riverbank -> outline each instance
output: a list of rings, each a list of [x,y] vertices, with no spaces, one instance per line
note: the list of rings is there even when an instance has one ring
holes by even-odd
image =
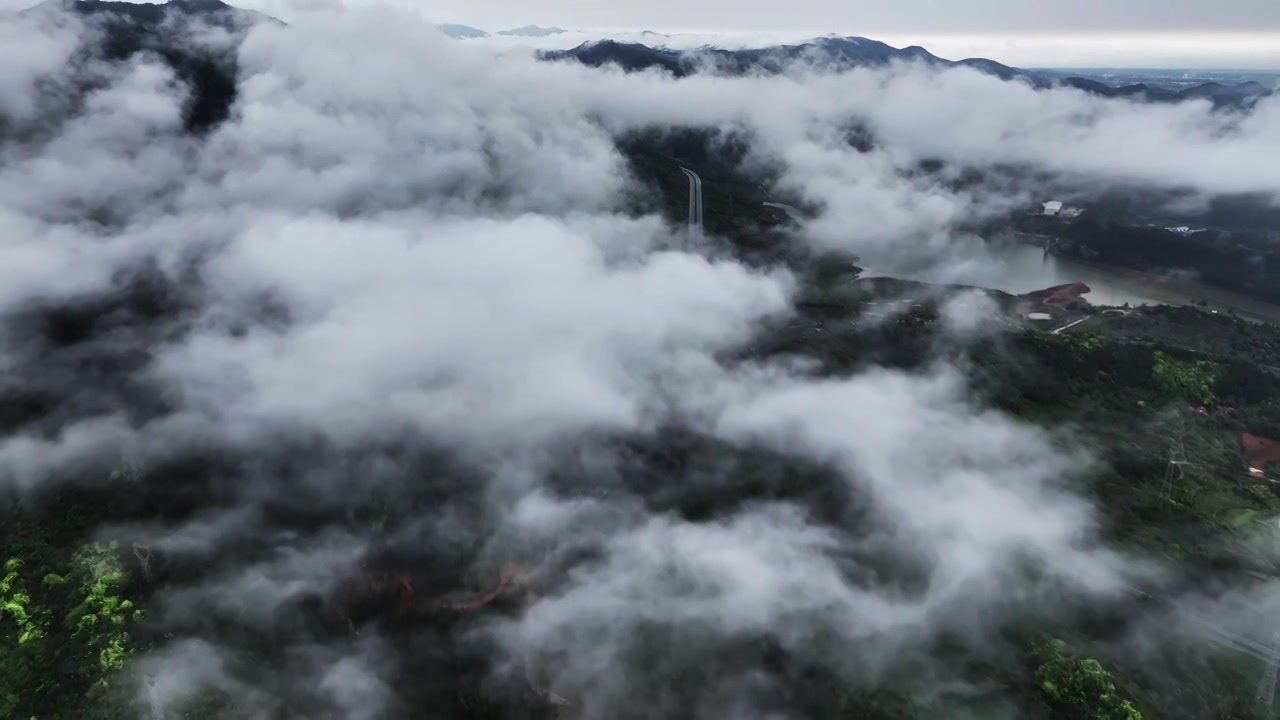
[[[1161,290],[1166,294],[1186,296],[1189,304],[1204,303],[1214,310],[1233,312],[1245,319],[1257,322],[1280,323],[1280,307],[1237,292],[1199,281],[1102,263],[1056,252],[1046,247],[1045,252],[1061,264],[1077,265],[1098,273]]]
[[[1195,280],[1104,263],[1054,251],[1052,247],[1053,236],[1028,233],[1013,233],[1014,244],[1039,249],[1046,258],[1050,258],[1065,271],[1073,266],[1117,280],[1152,289],[1161,297],[1152,299],[1159,304],[1206,304],[1213,310],[1233,312],[1243,318],[1257,322],[1280,323],[1280,307],[1238,292]]]
[[[1196,306],[1260,323],[1280,324],[1280,307],[1250,297],[1201,282],[1090,261],[1050,251],[1047,246],[1052,238],[1023,234],[975,245],[948,259],[931,264],[908,267],[881,265],[877,258],[866,257],[864,277],[886,276],[915,282],[991,289],[1014,295],[1022,295],[1052,287],[1077,283],[1088,285],[1091,291],[1084,298],[1094,306]]]

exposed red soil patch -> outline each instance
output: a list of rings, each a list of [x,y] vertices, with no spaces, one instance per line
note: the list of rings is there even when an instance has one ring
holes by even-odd
[[[406,572],[366,572],[348,581],[342,589],[339,602],[348,621],[376,616],[399,619],[422,618],[444,613],[468,612],[484,608],[505,595],[524,579],[524,572],[516,566],[508,565],[502,569],[496,587],[479,595],[460,599],[435,597],[416,591],[412,576]]]
[[[433,603],[433,608],[460,611],[475,610],[490,604],[504,594],[512,584],[520,579],[522,574],[518,567],[508,565],[503,568],[500,574],[498,584],[491,590],[479,596],[469,599],[460,601],[438,600]]]
[[[1253,435],[1248,433],[1243,433],[1241,437],[1242,448],[1250,467],[1259,470],[1264,470],[1267,464],[1280,459],[1280,441]]]
[[[1091,292],[1091,288],[1083,283],[1077,282],[1052,287],[1028,293],[1022,296],[1023,298],[1046,305],[1065,305],[1078,299],[1083,295]]]

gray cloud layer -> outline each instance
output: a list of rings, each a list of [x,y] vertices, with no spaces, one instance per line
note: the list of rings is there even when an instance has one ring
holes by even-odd
[[[1233,0],[1210,5],[1196,0],[1133,0],[1123,3],[1087,0],[1067,6],[1047,0],[973,0],[961,4],[936,0],[911,0],[894,3],[863,3],[852,6],[827,0],[802,0],[783,7],[768,4],[745,5],[713,0],[690,4],[634,1],[595,6],[556,0],[541,0],[516,7],[492,0],[465,3],[454,0],[426,3],[419,0],[395,0],[391,3],[403,9],[428,13],[433,20],[471,23],[496,29],[529,24],[588,27],[719,30],[854,32],[1051,32],[1074,31],[1096,32],[1203,31],[1280,31],[1280,8],[1268,0]],[[372,4],[366,0],[345,0],[348,7]]]
[[[242,91],[232,119],[199,141],[181,133],[182,84],[154,59],[91,69],[103,79],[71,116],[42,104],[70,52],[64,29],[4,29],[31,47],[0,73],[3,120],[20,133],[0,150],[0,267],[24,269],[0,290],[0,315],[115,291],[120,275],[145,259],[193,295],[191,312],[152,344],[137,381],[160,392],[174,412],[144,421],[108,413],[0,441],[0,479],[26,489],[58,482],[89,462],[115,462],[123,447],[151,465],[195,447],[266,453],[302,437],[353,455],[386,441],[452,450],[477,474],[489,530],[520,545],[594,554],[514,620],[490,628],[512,659],[563,656],[553,684],[593,709],[618,710],[635,697],[627,663],[648,628],[710,634],[703,651],[762,635],[802,654],[823,632],[847,641],[875,640],[855,659],[866,667],[960,629],[982,645],[995,609],[1046,592],[1019,572],[1029,564],[1066,588],[1114,593],[1126,564],[1096,542],[1090,506],[1063,488],[1086,464],[1039,432],[971,405],[962,375],[945,366],[921,375],[881,372],[821,381],[787,366],[735,367],[720,358],[749,340],[761,322],[787,314],[795,281],[784,269],[760,271],[683,242],[659,217],[630,215],[625,192],[634,188],[612,134],[657,125],[713,126],[748,133],[760,160],[782,165],[780,188],[824,209],[795,241],[894,258],[935,255],[954,246],[957,226],[1026,199],[1004,187],[957,191],[903,172],[929,157],[967,166],[1020,165],[1067,177],[1185,187],[1206,194],[1245,191],[1280,193],[1280,168],[1246,160],[1272,156],[1280,143],[1280,103],[1268,100],[1247,118],[1220,117],[1198,102],[1169,108],[1098,100],[1074,91],[1037,92],[969,71],[904,67],[831,76],[804,69],[776,78],[626,76],[453,43],[409,15],[380,11],[311,16],[289,28],[257,27],[239,50]],[[215,557],[253,539],[258,555],[161,594],[158,615],[180,623],[223,613],[264,632],[298,596],[331,589],[372,545],[372,530],[304,536],[266,532],[259,512],[269,500],[355,506],[383,481],[410,486],[430,481],[388,461],[342,466],[318,457],[296,478],[267,466],[230,472],[229,506],[180,525],[145,528],[171,556]],[[604,434],[644,437],[670,422],[685,422],[715,441],[822,465],[870,509],[858,528],[815,521],[797,502],[746,507],[700,524],[618,498],[621,459],[602,449],[590,500],[553,492],[548,460]],[[179,641],[144,663],[159,703],[185,697],[201,684],[225,689],[261,709],[299,695],[355,718],[393,707],[389,653],[376,637],[333,646],[303,642],[287,664],[264,676],[235,671],[226,647]],[[489,538],[441,509],[405,531]],[[868,565],[896,552],[921,582],[884,581]],[[976,332],[981,308],[947,310],[956,333]],[[861,153],[844,140],[856,120],[881,143]],[[3,360],[29,370],[20,343]],[[711,478],[732,489],[737,476]]]

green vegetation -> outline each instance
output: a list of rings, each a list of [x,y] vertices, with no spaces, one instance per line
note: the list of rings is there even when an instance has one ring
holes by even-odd
[[[1125,315],[1097,313],[1086,323],[1057,335],[1033,329],[1017,330],[963,350],[935,343],[930,301],[915,300],[921,322],[903,324],[895,314],[880,322],[848,323],[846,317],[873,313],[898,299],[926,295],[905,281],[879,279],[842,285],[838,289],[807,288],[814,300],[800,321],[776,333],[765,353],[801,353],[819,360],[825,373],[841,376],[874,364],[923,371],[939,353],[950,355],[969,370],[978,400],[1043,426],[1069,445],[1087,448],[1096,460],[1088,472],[1065,479],[1094,503],[1107,542],[1143,555],[1178,562],[1186,571],[1232,582],[1249,582],[1243,571],[1280,574],[1273,557],[1256,551],[1258,534],[1268,531],[1255,521],[1280,516],[1280,485],[1248,474],[1240,439],[1242,431],[1280,439],[1280,327],[1254,324],[1192,308],[1142,308]],[[1046,677],[1063,695],[1092,686],[1095,695],[1124,697],[1144,718],[1256,718],[1251,697],[1262,666],[1190,642],[1177,650],[1176,672],[1150,671],[1143,663],[1125,664],[1099,646],[1109,666],[1078,662],[1068,654],[1038,660],[1021,680],[1036,691],[1024,701],[1022,717],[1127,718],[1128,707],[1117,702],[1110,715],[1092,713],[1093,708],[1055,700],[1041,687],[1040,669],[1066,672],[1065,678]],[[1069,625],[1052,632],[1071,639],[1073,647],[1090,647],[1097,630]],[[1183,460],[1166,483],[1171,451]],[[955,707],[944,707],[937,716],[956,716]]]
[[[1249,532],[1254,520],[1280,514],[1280,499],[1272,482],[1247,477],[1239,434],[1248,431],[1278,438],[1268,431],[1280,427],[1280,384],[1252,363],[1207,357],[1190,347],[1168,343],[1174,336],[1161,330],[1161,317],[1146,324],[1139,312],[1129,316],[1101,315],[1088,322],[1089,330],[1052,335],[1039,332],[1020,333],[1011,339],[1017,351],[1011,354],[1002,345],[977,350],[978,387],[998,406],[1025,419],[1055,427],[1069,426],[1074,441],[1090,448],[1101,461],[1083,489],[1095,499],[1112,541],[1171,557],[1217,567],[1224,559],[1223,536]],[[1261,326],[1253,340],[1264,347],[1280,340],[1280,328]],[[1177,450],[1183,462],[1166,485],[1170,453]],[[1118,328],[1147,327],[1138,339],[1127,338]],[[1190,311],[1207,317],[1207,328],[1234,329],[1197,310]],[[1187,338],[1198,345],[1206,342],[1203,332]],[[1189,410],[1187,404],[1207,406],[1203,414]],[[1252,569],[1269,573],[1273,568],[1259,566]]]
[[[72,555],[64,573],[52,572],[48,567],[37,570],[41,555],[29,552],[29,560],[13,556],[4,563],[0,584],[0,717],[38,717],[43,719],[84,718],[89,712],[85,703],[94,703],[103,711],[104,695],[114,675],[125,668],[134,651],[129,631],[131,622],[141,617],[141,611],[121,593],[128,579],[115,546],[94,543],[83,546]],[[42,543],[29,543],[29,550],[48,548]]]
[[[48,624],[48,611],[33,605],[20,573],[22,562],[19,558],[10,558],[3,566],[4,575],[0,580],[0,717],[13,717],[20,704],[22,687],[36,679],[32,673],[35,661],[43,650],[42,643]]]
[[[1103,335],[1091,332],[1078,332],[1068,334],[1064,336],[1066,343],[1073,348],[1082,351],[1088,352],[1095,351],[1103,347],[1106,341]]]
[[[1077,710],[1092,720],[1143,720],[1143,715],[1132,702],[1119,696],[1112,676],[1096,659],[1075,657],[1069,651],[1067,644],[1059,639],[1038,644],[1032,654],[1040,664],[1035,673],[1040,689],[1053,703]]]
[[[1154,366],[1153,371],[1156,384],[1167,397],[1189,401],[1207,405],[1216,402],[1216,397],[1212,390],[1216,376],[1215,366],[1207,361],[1179,361],[1158,350],[1154,355]]]
[[[10,558],[4,565],[5,576],[0,581],[0,614],[8,615],[17,626],[17,644],[22,645],[41,640],[45,635],[48,619],[47,611],[32,607],[30,595],[26,592],[18,571],[22,566],[22,561],[17,558]]]
[[[1059,238],[1052,248],[1053,252],[1089,261],[1151,273],[1166,273],[1171,268],[1195,268],[1204,283],[1270,302],[1280,301],[1280,294],[1273,273],[1280,250],[1274,240],[1274,225],[1266,225],[1252,229],[1212,229],[1190,236],[1160,228],[1132,224],[1132,211],[1124,210],[1112,213],[1100,208],[1094,208],[1077,222],[1063,224],[1042,219],[1030,221],[1044,225],[1039,231],[1051,232]]]
[[[97,652],[98,668],[86,667],[84,671],[94,677],[93,686],[106,687],[111,672],[122,669],[132,653],[127,632],[127,622],[141,618],[142,613],[131,601],[122,598],[119,593],[125,579],[125,573],[120,562],[116,544],[112,543],[108,546],[97,544],[89,545],[77,552],[72,562],[73,577],[79,581],[81,601],[67,616],[67,623],[73,630],[73,636],[81,639],[90,652]]]
[[[830,376],[847,375],[873,365],[924,371],[942,354],[970,370],[975,399],[1047,428],[1066,444],[1088,448],[1097,462],[1064,480],[1093,501],[1107,541],[1150,557],[1172,558],[1189,570],[1235,579],[1241,570],[1276,571],[1268,558],[1250,556],[1244,549],[1261,520],[1280,515],[1280,486],[1248,476],[1240,444],[1241,431],[1280,438],[1280,375],[1267,366],[1280,352],[1280,328],[1252,326],[1192,309],[1140,309],[1128,315],[1100,314],[1059,336],[1024,327],[963,347],[938,342],[938,294],[924,294],[912,283],[887,279],[855,281],[851,257],[815,257],[799,297],[799,316],[780,323],[742,353],[750,358],[804,354]],[[90,717],[88,709],[109,707],[139,643],[129,632],[143,610],[117,547],[89,541],[94,527],[137,520],[145,510],[113,498],[100,503],[86,490],[39,518],[18,510],[7,517],[0,557],[9,557],[0,580],[0,716],[52,720]],[[873,690],[832,668],[792,669],[778,656],[812,718],[986,717],[985,710],[1017,702],[1025,717],[1104,720],[1250,718],[1252,692],[1260,667],[1197,644],[1178,649],[1169,680],[1100,642],[1084,623],[1071,621],[1061,627],[1025,629],[1069,639],[1036,644],[1029,655],[987,667],[958,651],[950,667],[990,695],[978,699],[932,694],[913,677],[896,677]],[[665,435],[629,442],[657,483],[709,468],[731,475],[741,501],[782,501],[833,491],[824,471],[767,454]],[[484,684],[485,658],[466,658],[448,686],[457,699],[450,716],[466,718],[510,717],[509,707]],[[719,499],[715,492],[696,493],[682,490],[650,495],[653,511],[710,517]],[[373,495],[354,515],[362,527],[396,527],[396,501]],[[234,716],[230,699],[213,694],[191,701],[191,717]],[[1167,483],[1170,452],[1176,447],[1185,462]],[[830,522],[840,521],[841,498],[832,497]],[[696,689],[700,681],[691,667],[683,681]],[[679,177],[671,177],[672,192],[681,191]],[[184,478],[202,472],[184,467]]]

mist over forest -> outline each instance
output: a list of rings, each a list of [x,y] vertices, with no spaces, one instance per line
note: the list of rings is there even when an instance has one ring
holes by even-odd
[[[1279,456],[1280,326],[1237,316],[1271,312],[1280,215],[1280,100],[1268,89],[1143,92],[1040,79],[990,61],[953,62],[903,49],[873,61],[823,43],[761,55],[600,44],[554,55],[451,38],[415,14],[382,7],[311,12],[289,23],[208,0],[151,5],[55,0],[0,19],[0,718],[1100,718],[1264,718],[1274,691]],[[1032,240],[1036,253],[1227,300],[1108,308],[1075,285],[1025,293],[963,279],[1008,274],[998,248]],[[1048,216],[1052,200],[1082,209],[1076,220]],[[690,228],[693,177],[701,215]]]

